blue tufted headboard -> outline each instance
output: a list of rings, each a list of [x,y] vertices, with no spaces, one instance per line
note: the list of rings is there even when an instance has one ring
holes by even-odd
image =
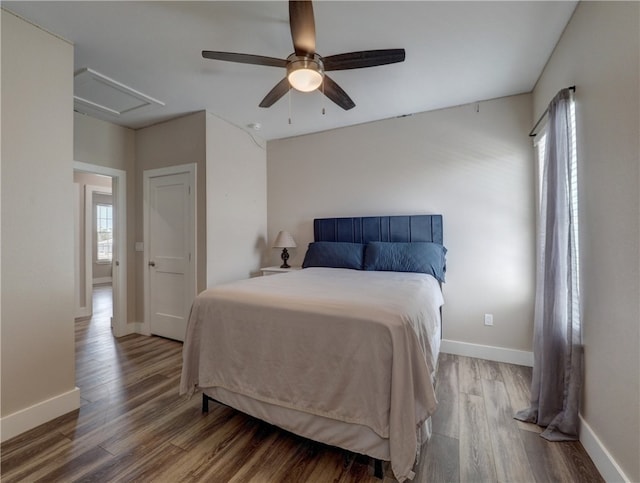
[[[364,243],[371,241],[398,242],[410,242],[425,241],[443,244],[443,222],[442,215],[411,215],[409,216],[382,216],[339,218],[324,218],[314,219],[314,241],[322,241]]]

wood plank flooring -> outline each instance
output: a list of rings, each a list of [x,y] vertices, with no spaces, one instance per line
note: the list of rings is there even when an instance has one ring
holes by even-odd
[[[211,402],[208,415],[201,414],[200,397],[189,399],[178,396],[182,344],[166,339],[136,335],[113,339],[110,328],[110,287],[98,287],[94,292],[94,318],[76,323],[77,386],[81,389],[82,404],[79,409],[1,444],[1,481],[6,482],[128,481],[155,482],[315,482],[319,483],[380,482],[373,476],[373,464],[369,458],[306,440],[225,407]],[[513,411],[527,406],[531,368],[442,354],[439,363],[437,392],[439,407],[433,418],[433,437],[424,447],[416,467],[415,482],[599,482],[603,481],[579,442],[550,443],[539,437],[539,427],[512,420]],[[394,482],[390,469],[385,465],[384,483]]]

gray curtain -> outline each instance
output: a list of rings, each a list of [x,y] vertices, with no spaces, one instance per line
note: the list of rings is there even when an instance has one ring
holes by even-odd
[[[579,420],[578,416],[582,379],[582,342],[578,286],[577,205],[577,184],[572,117],[573,102],[571,89],[562,89],[551,102],[548,109],[548,121],[544,134],[546,139],[544,155],[538,238],[536,295],[534,319],[534,363],[531,390],[531,406],[517,413],[516,419],[535,423],[546,428],[541,436],[552,441],[574,440],[578,438]]]

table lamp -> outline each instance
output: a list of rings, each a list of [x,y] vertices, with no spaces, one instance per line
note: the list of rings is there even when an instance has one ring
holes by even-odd
[[[279,268],[290,268],[287,262],[289,258],[289,254],[286,248],[294,248],[297,246],[292,236],[289,232],[285,231],[280,231],[277,236],[272,248],[283,248],[281,256],[283,263]]]

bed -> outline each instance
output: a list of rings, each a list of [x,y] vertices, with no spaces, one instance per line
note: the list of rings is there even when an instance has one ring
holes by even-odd
[[[401,482],[414,476],[412,470],[422,445],[430,436],[430,417],[436,409],[434,382],[441,335],[442,284],[445,270],[441,215],[406,216],[314,219],[314,242],[309,245],[302,270],[219,285],[201,293],[193,302],[184,345],[180,394],[191,394],[201,389],[204,402],[212,399],[306,438],[390,462],[394,476]]]

